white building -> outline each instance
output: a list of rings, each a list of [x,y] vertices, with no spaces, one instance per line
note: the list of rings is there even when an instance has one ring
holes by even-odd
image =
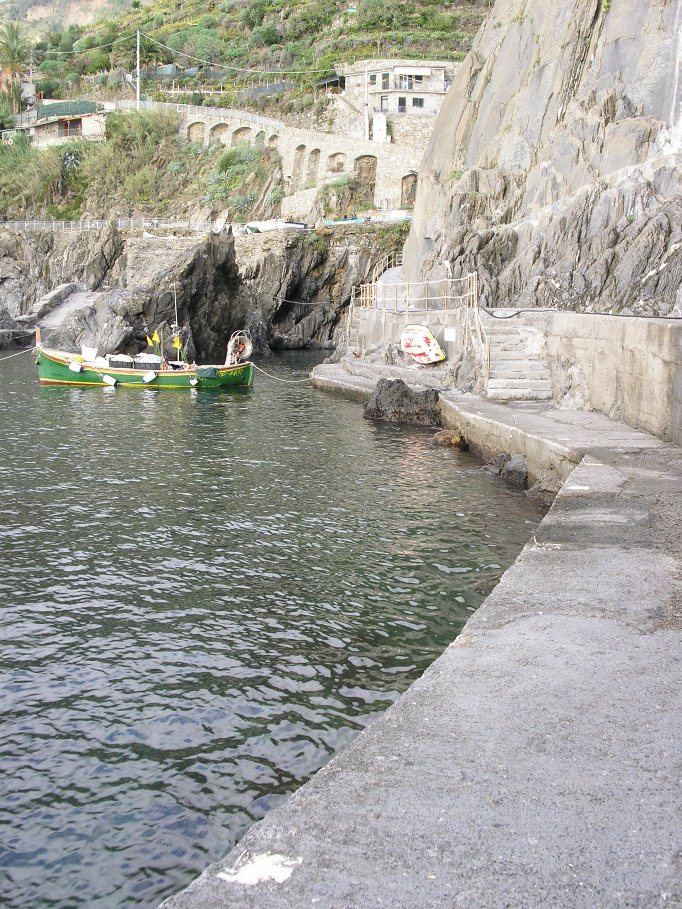
[[[424,115],[434,117],[439,111],[458,64],[440,61],[390,60],[367,60],[341,66],[336,69],[341,79],[346,99],[357,108],[362,109],[367,97],[370,117],[374,114],[419,116]]]

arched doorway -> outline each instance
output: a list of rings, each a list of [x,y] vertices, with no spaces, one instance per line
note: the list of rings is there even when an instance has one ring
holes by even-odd
[[[187,139],[191,142],[203,142],[205,133],[205,124],[202,122],[194,122],[187,127]]]
[[[409,208],[414,206],[416,197],[417,181],[417,173],[411,173],[403,176],[401,183],[401,208]]]
[[[294,192],[298,190],[301,180],[303,169],[303,164],[306,151],[305,145],[301,144],[295,150],[293,166],[291,178],[291,191]]]
[[[377,158],[372,155],[363,155],[355,159],[354,169],[357,181],[361,185],[368,200],[373,200],[375,192],[376,182]]]
[[[320,157],[320,149],[314,149],[309,153],[306,183],[316,185],[318,178],[319,163]]]
[[[209,132],[209,143],[215,143],[219,142],[228,146],[230,138],[230,126],[226,123],[220,123],[212,127]]]
[[[341,173],[345,170],[346,164],[346,155],[340,152],[329,155],[327,161],[327,169],[328,173]]]
[[[235,130],[232,134],[232,146],[250,144],[252,135],[252,130],[248,127],[242,127]]]

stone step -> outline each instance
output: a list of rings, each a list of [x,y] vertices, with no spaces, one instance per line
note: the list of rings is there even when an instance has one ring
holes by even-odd
[[[547,401],[552,399],[551,389],[525,389],[487,390],[486,397],[491,400],[497,400],[501,401],[510,400]]]
[[[547,380],[541,379],[536,380],[518,379],[489,379],[486,385],[486,396],[500,398],[530,398],[547,399],[552,397],[551,383]]]
[[[527,380],[535,382],[539,380],[551,382],[550,373],[546,370],[528,370],[524,371],[518,370],[496,370],[491,368],[489,379],[502,381],[513,380]]]
[[[536,355],[529,353],[522,355],[509,355],[507,352],[502,355],[496,351],[491,351],[491,363],[496,366],[507,367],[514,369],[524,368],[526,366],[546,369],[547,367],[544,359]]]
[[[495,340],[491,340],[490,345],[491,352],[496,352],[526,354],[531,350],[535,350],[537,346],[528,344],[527,342],[521,339],[515,339],[510,341],[500,342],[496,342]]]
[[[527,359],[510,361],[506,360],[500,360],[491,358],[490,368],[502,372],[519,372],[524,373],[529,372],[534,374],[539,372],[549,375],[549,370],[544,361],[540,360]]]

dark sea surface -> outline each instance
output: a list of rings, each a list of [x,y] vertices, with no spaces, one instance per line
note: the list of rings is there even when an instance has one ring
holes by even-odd
[[[154,907],[224,854],[254,821],[279,803],[392,703],[454,637],[524,544],[544,512],[518,490],[488,476],[469,455],[435,446],[430,431],[366,423],[359,405],[300,384],[284,385],[257,373],[253,391],[213,392],[39,387],[30,354],[0,362],[0,905],[9,909]],[[258,361],[267,370],[287,380],[301,379],[321,356],[291,354]]]

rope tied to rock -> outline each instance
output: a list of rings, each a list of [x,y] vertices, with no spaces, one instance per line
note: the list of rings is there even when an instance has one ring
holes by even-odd
[[[311,381],[309,376],[304,379],[294,380],[287,380],[271,374],[266,371],[260,367],[253,363],[252,364],[253,368],[257,370],[273,380],[280,382],[284,384],[299,384]]]
[[[26,348],[16,353],[0,358],[0,362],[20,355],[29,352],[33,351],[37,348],[33,347],[29,347],[31,348]]]

